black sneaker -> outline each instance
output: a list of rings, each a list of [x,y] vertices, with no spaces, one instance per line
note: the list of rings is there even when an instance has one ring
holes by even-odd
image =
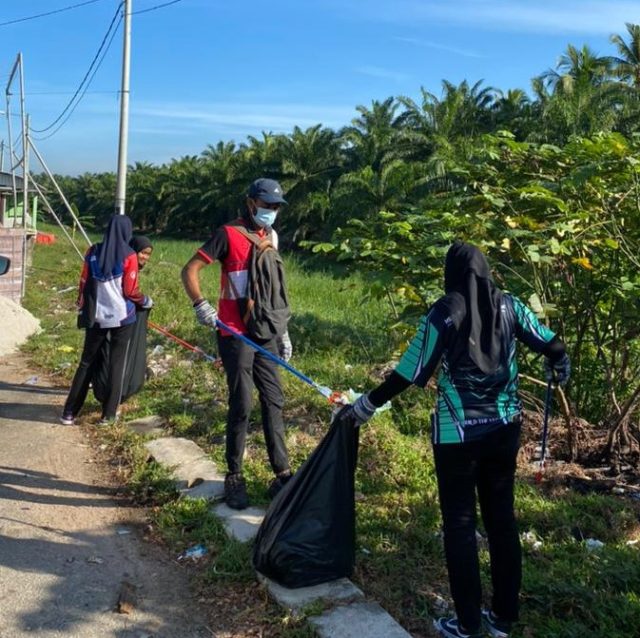
[[[291,471],[290,472],[278,475],[272,480],[267,490],[269,498],[273,499],[282,489],[288,482],[292,477]]]
[[[485,631],[493,638],[508,638],[511,627],[511,622],[500,620],[491,610],[482,610],[482,620]]]
[[[247,496],[245,479],[241,473],[230,473],[225,476],[224,491],[224,496],[227,506],[231,508],[240,510],[248,507],[248,496]]]
[[[462,630],[458,622],[457,618],[441,618],[433,622],[434,626],[441,636],[445,638],[483,638],[483,634],[481,631],[470,633],[465,630]]]

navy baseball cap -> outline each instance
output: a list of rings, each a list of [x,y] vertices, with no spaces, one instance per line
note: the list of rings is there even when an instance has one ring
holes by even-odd
[[[283,197],[283,193],[282,188],[278,182],[272,179],[266,178],[258,178],[250,186],[248,192],[248,196],[252,198],[258,198],[268,204],[278,203],[288,204]]]

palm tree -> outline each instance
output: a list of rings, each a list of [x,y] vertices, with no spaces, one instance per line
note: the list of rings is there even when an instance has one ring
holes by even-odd
[[[355,170],[364,166],[371,166],[377,171],[380,167],[391,148],[400,127],[400,119],[395,115],[400,105],[393,96],[381,102],[376,100],[372,101],[371,108],[360,105],[355,108],[360,115],[352,120],[351,125],[341,130],[341,136],[350,167]]]
[[[328,211],[329,201],[329,192],[344,163],[337,134],[332,130],[319,124],[304,131],[296,126],[292,134],[281,139],[280,153],[282,158],[281,177],[289,206],[282,222],[282,230],[294,240],[303,239],[312,228],[324,220]]]
[[[530,99],[526,92],[521,89],[510,89],[505,93],[499,93],[500,97],[494,102],[493,109],[495,113],[495,124],[498,129],[507,129],[516,135],[516,139],[525,139],[532,126],[532,104]]]
[[[615,75],[625,81],[630,81],[635,88],[640,89],[640,25],[629,23],[625,23],[629,37],[629,42],[625,41],[623,37],[615,34],[611,36],[610,40],[616,47],[619,55],[609,58],[610,63],[614,69]]]
[[[559,58],[556,68],[543,73],[538,80],[539,87],[544,86],[549,93],[542,114],[545,124],[544,128],[553,132],[553,141],[562,143],[571,135],[589,135],[599,131],[611,130],[615,127],[624,98],[620,90],[619,84],[612,81],[613,71],[610,59],[598,56],[586,45],[579,49],[570,44],[566,52]]]

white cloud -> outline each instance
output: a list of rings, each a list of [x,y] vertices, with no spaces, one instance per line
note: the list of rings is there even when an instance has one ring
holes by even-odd
[[[358,73],[372,77],[390,80],[400,83],[409,80],[410,76],[404,73],[391,70],[375,66],[366,65],[353,69]]]
[[[512,32],[607,34],[625,31],[624,23],[637,21],[640,10],[640,3],[634,0],[538,0],[534,3],[530,0],[456,0],[452,2],[409,0],[370,0],[367,7],[366,17],[387,22],[408,25],[442,23],[465,24],[485,29]],[[349,9],[362,15],[362,5],[356,0],[346,0]]]
[[[431,41],[418,38],[406,37],[396,37],[395,40],[416,46],[444,51],[465,57],[474,58],[486,58],[487,56],[474,51],[447,45],[445,45]]]
[[[244,137],[248,134],[264,131],[289,132],[296,126],[306,128],[320,123],[330,127],[341,127],[350,121],[354,114],[354,107],[295,104],[274,104],[268,105],[252,104],[214,103],[205,104],[183,103],[146,103],[138,105],[131,110],[133,123],[139,118],[144,118],[147,127],[156,128],[160,122],[165,122],[169,126],[197,129],[215,130],[229,134],[235,134]]]

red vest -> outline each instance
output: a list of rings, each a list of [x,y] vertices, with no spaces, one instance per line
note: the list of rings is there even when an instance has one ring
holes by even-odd
[[[218,313],[221,321],[241,333],[246,335],[247,329],[241,316],[238,300],[247,297],[248,267],[253,243],[245,237],[231,225],[224,225],[223,227],[227,235],[228,243],[228,255],[221,263],[221,286],[218,304]],[[266,231],[260,229],[257,234],[261,238],[266,236]],[[221,330],[222,336],[229,336],[228,332]],[[243,221],[237,220],[234,224],[241,223],[245,225]]]

